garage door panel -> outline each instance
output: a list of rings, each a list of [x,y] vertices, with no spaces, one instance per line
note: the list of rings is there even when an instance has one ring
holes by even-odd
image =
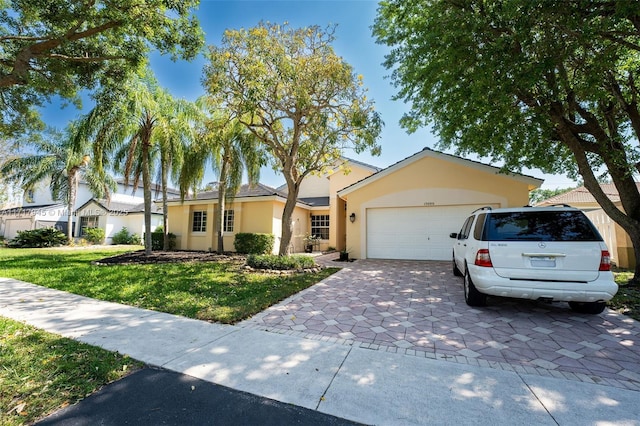
[[[367,258],[394,259],[430,260],[451,260],[452,241],[449,237],[450,233],[459,231],[464,221],[472,211],[484,205],[464,205],[462,206],[423,207],[387,208],[373,208],[367,210]]]
[[[9,240],[15,238],[17,235],[18,231],[30,230],[32,226],[32,222],[31,219],[8,219],[5,223],[5,238]]]

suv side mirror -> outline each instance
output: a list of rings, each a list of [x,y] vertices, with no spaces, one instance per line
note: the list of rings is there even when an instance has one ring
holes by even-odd
[[[455,239],[459,238],[458,237],[458,234],[456,233],[450,233],[449,237]]]

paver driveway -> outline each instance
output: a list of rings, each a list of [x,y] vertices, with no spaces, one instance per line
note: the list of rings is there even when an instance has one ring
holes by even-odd
[[[464,301],[461,279],[452,275],[450,262],[361,260],[349,264],[339,272],[319,283],[243,322],[240,326],[339,342],[344,344],[491,367],[597,383],[604,381],[616,386],[640,390],[640,323],[608,309],[601,315],[574,314],[565,303],[550,304],[490,297],[488,307],[471,309]],[[346,265],[324,258],[325,263],[334,266]]]

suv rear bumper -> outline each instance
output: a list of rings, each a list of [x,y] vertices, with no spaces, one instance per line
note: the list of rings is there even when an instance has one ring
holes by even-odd
[[[588,282],[569,282],[545,281],[515,280],[498,276],[492,268],[469,265],[470,276],[477,290],[484,294],[498,296],[536,300],[542,298],[557,301],[565,301],[586,302],[607,301],[614,297],[618,290],[618,286],[614,281],[612,272],[600,272],[598,279]]]

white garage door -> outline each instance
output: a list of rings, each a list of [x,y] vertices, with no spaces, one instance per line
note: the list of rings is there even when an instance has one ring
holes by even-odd
[[[441,260],[451,260],[452,254],[453,241],[448,235],[453,232],[459,232],[462,225],[471,212],[484,205],[466,205],[462,206],[388,208],[375,208],[367,210],[367,257],[382,259]]]
[[[32,225],[31,219],[8,219],[5,223],[5,228],[4,237],[7,239],[12,239],[16,237],[18,231],[30,230]]]

